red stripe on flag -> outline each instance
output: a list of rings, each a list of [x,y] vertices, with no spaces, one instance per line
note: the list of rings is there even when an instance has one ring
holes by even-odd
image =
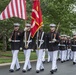
[[[5,15],[3,11],[2,16],[2,18],[5,19]]]
[[[9,19],[10,16],[9,7],[7,7],[7,13]]]

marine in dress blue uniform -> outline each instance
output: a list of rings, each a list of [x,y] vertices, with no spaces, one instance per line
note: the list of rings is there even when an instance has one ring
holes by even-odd
[[[47,35],[48,45],[48,51],[52,53],[52,70],[50,71],[51,73],[52,74],[57,71],[57,60],[58,52],[59,48],[58,50],[58,45],[60,38],[59,37],[59,33],[54,31],[56,30],[55,29],[56,25],[54,24],[50,24],[50,33],[49,31]]]
[[[40,71],[44,71],[44,68],[42,60],[43,52],[45,48],[45,32],[43,30],[43,26],[45,25],[42,25],[42,26],[37,33],[36,42],[36,48],[37,58],[36,69],[36,73],[39,73]]]
[[[20,30],[19,32],[19,28],[20,24],[18,23],[14,23],[14,30],[11,35],[9,39],[9,40],[11,44],[12,56],[12,62],[10,68],[9,72],[10,70],[10,72],[14,72],[14,71],[15,64],[17,69],[16,71],[20,70],[20,67],[18,59],[18,53],[20,49],[21,43],[20,45],[21,38],[21,34],[22,34]]]
[[[73,35],[73,37],[71,41],[71,49],[73,52],[73,64],[76,64],[76,31]]]

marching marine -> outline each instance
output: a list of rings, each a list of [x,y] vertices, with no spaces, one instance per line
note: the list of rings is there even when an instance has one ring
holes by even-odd
[[[61,35],[60,40],[59,50],[61,51],[61,63],[65,62],[66,61],[66,57],[67,51],[66,53],[67,45],[66,47],[67,44],[66,37],[65,33],[64,35]]]
[[[16,71],[20,70],[20,67],[18,59],[18,53],[20,49],[21,43],[20,45],[21,38],[21,34],[22,34],[20,30],[19,32],[19,28],[20,24],[18,23],[14,23],[14,30],[11,35],[9,39],[9,40],[11,44],[12,56],[12,62],[10,68],[9,72],[10,70],[10,72],[14,72],[14,68],[16,64],[16,69],[17,67]]]
[[[67,36],[67,60],[68,62],[71,58],[71,51],[72,53],[71,48],[71,37],[69,36]]]
[[[36,69],[36,73],[39,73],[40,71],[44,71],[44,68],[42,60],[43,52],[43,51],[45,48],[45,34],[42,27],[44,26],[42,24],[42,26],[37,33],[36,43],[37,47],[36,54],[37,52],[37,58]]]
[[[56,25],[54,24],[50,24],[50,30],[48,34],[47,33],[48,46],[48,51],[52,53],[52,70],[50,71],[51,73],[52,74],[57,71],[57,62],[58,50],[58,45],[59,41],[60,37],[59,39],[59,34],[55,29]]]
[[[75,34],[74,32],[73,37],[71,41],[71,49],[73,52],[73,64],[76,64],[76,32]]]
[[[25,27],[23,34],[23,47],[25,58],[25,60],[22,72],[25,73],[26,71],[30,71],[32,69],[30,61],[31,50],[33,49],[34,41],[32,37],[31,39],[30,27],[31,29],[31,24],[26,24]]]

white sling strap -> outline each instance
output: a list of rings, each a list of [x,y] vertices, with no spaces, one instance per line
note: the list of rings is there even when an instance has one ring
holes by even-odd
[[[27,38],[26,37],[26,32],[25,30],[24,37],[24,41],[26,47]]]
[[[44,41],[43,39],[42,41],[44,34],[44,32],[42,32],[42,35],[40,41],[39,39],[40,43],[38,48],[40,48]]]
[[[27,43],[27,47],[31,41],[32,43],[32,40],[30,40],[31,34],[30,32],[29,37]]]

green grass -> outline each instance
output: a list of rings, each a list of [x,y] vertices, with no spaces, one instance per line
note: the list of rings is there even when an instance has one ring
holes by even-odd
[[[12,56],[11,51],[1,52],[0,50],[0,64],[5,63],[10,63],[12,60]],[[24,61],[25,60],[24,55],[24,54],[21,50],[18,55],[19,61]],[[32,52],[30,58],[32,60],[33,60],[37,59],[36,52]]]

